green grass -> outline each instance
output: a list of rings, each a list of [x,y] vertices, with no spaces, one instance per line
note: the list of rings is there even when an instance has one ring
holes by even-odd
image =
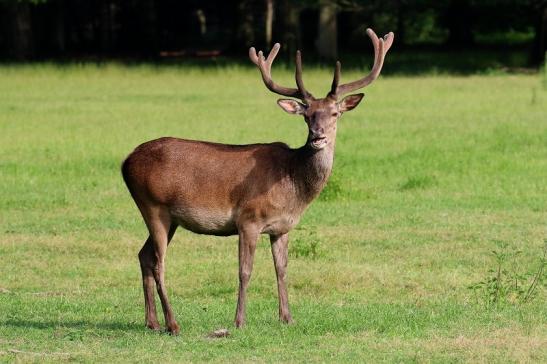
[[[540,75],[383,77],[367,90],[363,104],[340,120],[334,171],[330,183],[293,232],[289,270],[289,293],[295,324],[288,327],[277,322],[277,297],[273,267],[267,238],[260,241],[248,298],[248,325],[242,330],[232,329],[237,287],[237,238],[217,238],[178,231],[167,255],[167,281],[172,303],[183,333],[178,337],[148,332],[144,327],[144,313],[137,253],[148,233],[118,171],[121,161],[138,143],[165,135],[230,143],[283,141],[295,147],[305,142],[306,128],[302,119],[284,114],[275,104],[276,97],[265,90],[255,69],[235,67],[212,69],[142,66],[128,67],[113,65],[59,67],[46,65],[0,66],[0,361],[86,361],[345,362],[547,362],[547,313],[545,279],[540,282],[535,299],[523,304],[509,300],[492,307],[467,287],[488,278],[497,264],[492,250],[517,249],[522,251],[510,264],[522,273],[538,271],[547,227],[547,91]],[[306,69],[306,85],[317,95],[328,91],[332,70]],[[228,327],[232,335],[224,339],[208,339],[205,335],[220,327]],[[273,70],[278,81],[293,85],[291,71]],[[344,73],[344,81],[359,76],[353,71]]]

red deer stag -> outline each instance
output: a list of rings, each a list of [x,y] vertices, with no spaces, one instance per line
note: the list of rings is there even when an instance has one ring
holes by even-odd
[[[356,81],[339,85],[341,64],[337,61],[331,89],[325,98],[315,98],[303,87],[301,53],[296,53],[296,88],[282,87],[271,79],[271,66],[280,48],[276,43],[267,58],[253,48],[249,50],[250,59],[259,69],[264,83],[271,92],[301,100],[281,99],[276,102],[286,113],[303,115],[309,129],[306,145],[295,150],[282,143],[239,145],[229,145],[172,138],[162,138],[144,143],[136,148],[122,164],[122,173],[126,184],[143,217],[150,234],[139,253],[144,292],[146,325],[151,329],[159,330],[154,299],[154,285],[160,298],[168,333],[177,334],[180,330],[168,300],[164,278],[166,250],[178,226],[196,233],[222,236],[239,235],[239,289],[235,321],[235,327],[244,326],[246,291],[251,275],[256,244],[260,234],[269,234],[277,279],[280,321],[288,323],[292,321],[289,309],[286,282],[286,271],[288,255],[288,233],[298,222],[303,212],[324,187],[331,173],[334,155],[337,121],[343,113],[356,107],[363,98],[363,93],[350,95],[338,101],[345,94],[367,86],[380,75],[386,53],[393,43],[394,35],[390,33],[379,39],[372,30],[366,29],[374,47],[374,65],[369,75]]]

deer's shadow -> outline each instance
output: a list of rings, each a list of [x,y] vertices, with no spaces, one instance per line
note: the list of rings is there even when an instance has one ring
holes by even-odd
[[[15,328],[47,329],[61,329],[65,328],[72,329],[84,330],[88,329],[95,330],[120,331],[144,331],[146,325],[137,323],[117,321],[109,321],[111,322],[104,321],[94,322],[83,320],[68,320],[64,321],[58,320],[32,320],[8,319],[1,324]]]

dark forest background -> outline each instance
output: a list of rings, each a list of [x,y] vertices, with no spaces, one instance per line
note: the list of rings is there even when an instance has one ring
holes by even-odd
[[[340,55],[361,52],[370,45],[365,33],[366,27],[372,27],[379,35],[393,30],[396,34],[396,46],[400,51],[487,50],[500,52],[517,51],[526,54],[526,65],[536,66],[544,62],[547,24],[547,0],[343,0],[336,1],[289,0],[90,0],[0,0],[0,58],[7,60],[140,59],[152,60],[189,58],[242,57],[250,45],[269,50],[273,42],[281,42],[288,55],[298,48],[306,50],[306,56],[320,60],[332,60]]]

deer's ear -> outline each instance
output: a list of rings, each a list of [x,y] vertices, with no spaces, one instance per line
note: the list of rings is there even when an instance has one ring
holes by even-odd
[[[364,96],[364,93],[358,93],[360,94],[355,94],[347,96],[339,103],[340,108],[340,112],[344,112],[349,111],[355,108],[360,103]]]
[[[278,105],[286,112],[290,114],[295,114],[300,115],[304,114],[306,108],[305,105],[301,104],[301,103],[291,99],[280,99],[278,100],[277,101]]]

